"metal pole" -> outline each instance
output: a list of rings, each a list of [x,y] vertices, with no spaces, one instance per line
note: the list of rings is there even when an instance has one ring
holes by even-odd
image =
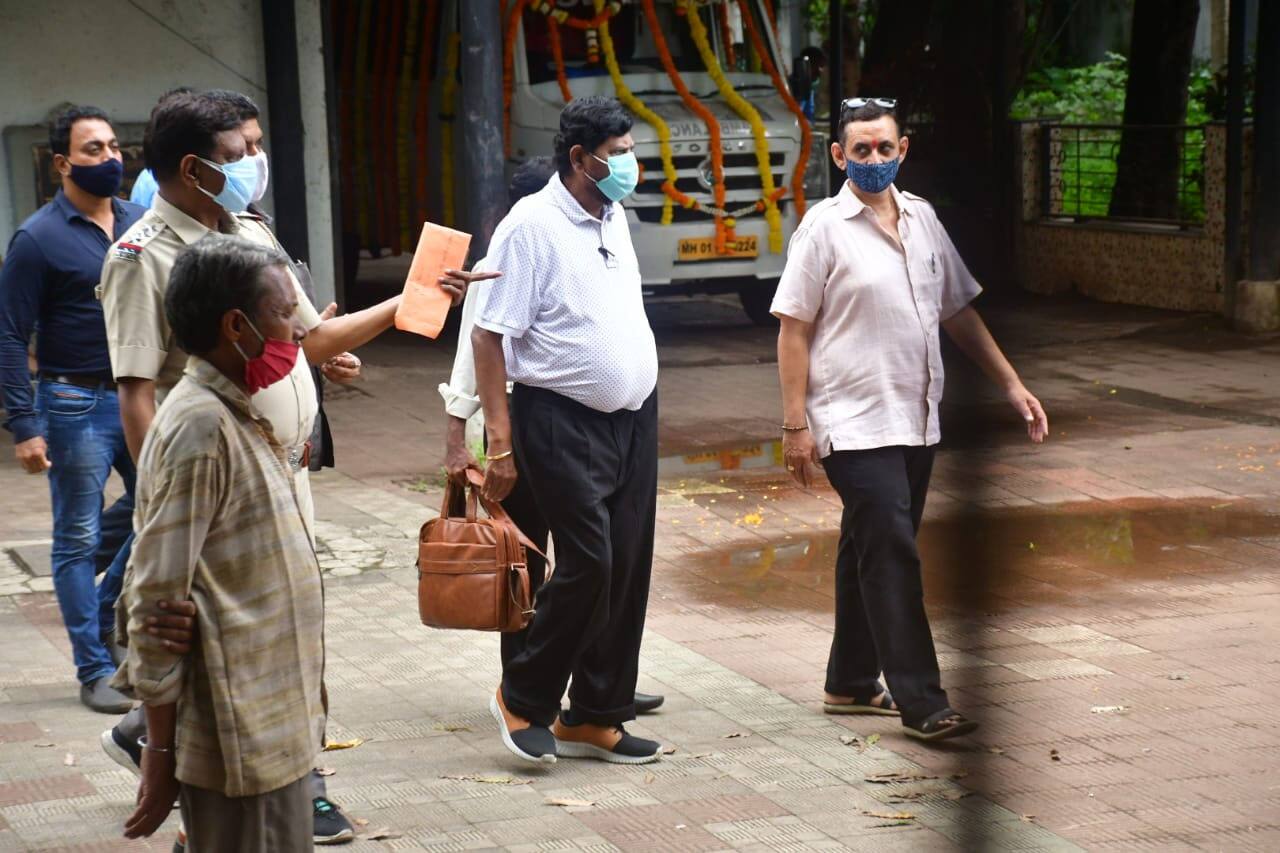
[[[268,108],[272,137],[272,178],[276,236],[292,257],[305,261],[309,259],[308,220],[306,202],[306,175],[301,102],[296,21],[293,0],[261,0]]]
[[[1226,151],[1224,291],[1224,314],[1228,319],[1234,316],[1236,282],[1241,279],[1243,171],[1244,70],[1246,18],[1246,0],[1230,0],[1228,28],[1228,61]]]
[[[1253,177],[1250,212],[1250,251],[1246,278],[1253,281],[1280,281],[1280,54],[1280,5],[1273,1],[1259,4],[1255,55],[1256,79],[1254,97]]]
[[[460,4],[462,57],[460,67],[465,120],[463,124],[463,144],[464,186],[468,187],[473,235],[471,256],[479,259],[487,250],[488,242],[505,210],[505,189],[501,69],[503,60],[501,39],[494,35],[502,32],[500,0],[480,0]]]
[[[844,61],[843,26],[843,0],[829,0],[829,11],[828,30],[830,51],[827,59],[831,140],[837,141],[840,109],[840,105],[845,96],[843,76]],[[831,177],[829,182],[833,192],[839,191],[847,177],[831,162]]]

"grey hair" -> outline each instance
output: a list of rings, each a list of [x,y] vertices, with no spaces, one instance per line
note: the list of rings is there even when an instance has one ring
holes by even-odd
[[[238,309],[251,317],[255,316],[260,301],[266,292],[267,282],[262,274],[268,267],[288,265],[288,259],[278,251],[258,245],[240,237],[215,233],[206,236],[182,251],[177,258],[170,274],[164,301],[165,314],[178,346],[190,354],[202,355],[214,349],[219,341],[221,319],[228,311]]]

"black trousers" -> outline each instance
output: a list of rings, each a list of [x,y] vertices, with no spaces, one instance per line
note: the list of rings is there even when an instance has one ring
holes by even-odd
[[[545,553],[548,546],[548,527],[527,478],[521,474],[508,497],[502,501],[502,507],[521,531]],[[525,648],[531,625],[518,632],[501,633],[501,660],[504,668]],[[536,595],[544,580],[546,563],[543,557],[531,551],[527,551],[526,558],[530,579],[531,591]]]
[[[547,523],[556,548],[556,570],[538,593],[535,615],[523,639],[523,646],[504,666],[502,691],[509,710],[543,726],[552,724],[571,676],[569,702],[575,721],[615,726],[633,718],[639,651],[646,612],[653,553],[657,478],[657,402],[656,389],[639,410],[601,413],[558,394],[517,384],[512,398],[513,440],[519,478],[526,481]]]
[[[881,671],[906,723],[915,723],[947,706],[947,697],[941,687],[937,658],[924,605],[920,561],[916,543],[934,458],[933,447],[896,447],[854,451],[835,451],[822,460],[829,480],[844,504],[836,570],[836,618],[825,689],[838,697],[874,693]]]

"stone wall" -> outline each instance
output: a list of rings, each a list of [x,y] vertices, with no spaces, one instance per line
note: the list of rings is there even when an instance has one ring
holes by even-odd
[[[1015,258],[1019,283],[1027,290],[1040,293],[1074,292],[1103,301],[1194,311],[1222,311],[1225,247],[1225,126],[1209,125],[1205,134],[1205,222],[1192,228],[1106,220],[1075,222],[1065,218],[1046,218],[1042,213],[1042,178],[1040,166],[1041,124],[1030,122],[1018,126],[1019,163],[1019,219],[1015,227]],[[1250,186],[1248,154],[1251,148],[1251,128],[1246,127],[1244,189]]]

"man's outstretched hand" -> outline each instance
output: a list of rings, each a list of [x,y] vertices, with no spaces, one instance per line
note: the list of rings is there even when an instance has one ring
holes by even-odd
[[[462,271],[450,269],[446,269],[438,281],[442,288],[451,296],[453,305],[457,306],[462,302],[469,286],[475,282],[499,278],[503,274],[498,271],[486,272]]]

